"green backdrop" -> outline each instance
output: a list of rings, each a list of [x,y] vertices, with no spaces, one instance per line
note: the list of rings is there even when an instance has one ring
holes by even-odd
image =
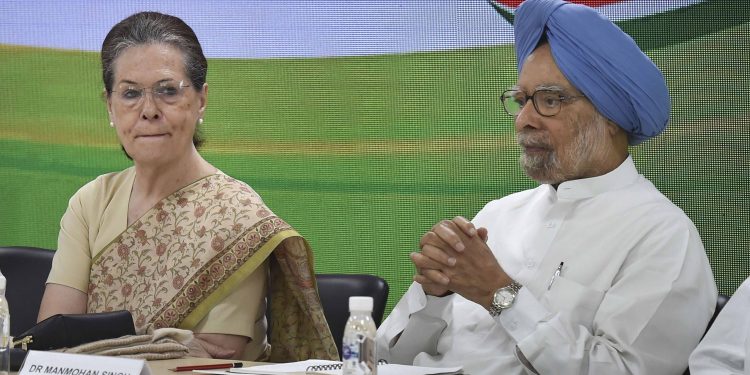
[[[459,215],[471,217],[490,200],[537,185],[519,169],[511,119],[503,114],[497,97],[516,80],[515,54],[508,44],[443,51],[355,57],[264,59],[209,59],[209,102],[203,130],[208,140],[201,153],[219,169],[252,185],[274,211],[307,237],[313,248],[318,273],[371,273],[385,278],[392,287],[387,312],[410,284],[413,270],[407,254],[416,250],[419,237],[438,220]],[[721,293],[730,294],[750,273],[750,94],[750,25],[745,18],[726,27],[666,43],[653,43],[647,52],[665,73],[673,99],[672,123],[663,135],[631,150],[639,169],[692,218],[702,235]],[[0,45],[0,81],[3,85],[0,101],[0,245],[24,245],[55,249],[60,218],[72,193],[98,175],[128,167],[106,115],[97,53],[6,45]],[[648,38],[659,40],[655,25]]]

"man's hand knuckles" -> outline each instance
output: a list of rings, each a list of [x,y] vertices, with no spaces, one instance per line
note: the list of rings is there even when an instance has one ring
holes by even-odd
[[[431,245],[436,246],[440,245],[441,241],[439,237],[436,233],[431,231],[424,235],[421,241],[420,242],[420,246],[422,246]]]

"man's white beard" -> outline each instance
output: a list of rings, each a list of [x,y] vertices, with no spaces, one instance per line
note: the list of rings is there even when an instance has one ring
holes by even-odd
[[[600,113],[595,113],[594,117],[588,121],[584,122],[575,121],[578,125],[578,130],[570,146],[562,150],[563,154],[559,155],[549,140],[549,133],[542,131],[526,131],[517,133],[517,141],[521,146],[540,147],[545,148],[548,152],[537,155],[529,155],[522,151],[519,161],[527,175],[538,182],[545,184],[558,184],[566,181],[583,177],[586,169],[597,163],[595,159],[602,160],[610,151],[605,143],[606,129],[606,120]]]

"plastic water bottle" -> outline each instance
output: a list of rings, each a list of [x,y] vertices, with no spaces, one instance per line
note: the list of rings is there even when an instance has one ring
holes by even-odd
[[[373,307],[373,301],[372,297],[350,297],[349,302],[350,317],[347,321],[342,342],[342,347],[343,375],[373,375],[377,374],[377,363],[375,342],[376,328],[371,315]]]
[[[11,341],[10,332],[9,311],[7,301],[5,297],[6,281],[5,277],[0,272],[0,375],[8,375],[10,372],[10,347]]]

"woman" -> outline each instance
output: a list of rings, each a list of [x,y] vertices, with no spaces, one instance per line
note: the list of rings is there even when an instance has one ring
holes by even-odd
[[[120,172],[103,175],[81,188],[72,198],[62,219],[57,250],[40,309],[38,320],[60,313],[83,313],[128,309],[133,315],[137,331],[142,333],[165,326],[192,329],[200,348],[213,357],[281,361],[338,357],[322,312],[314,281],[310,250],[305,240],[265,206],[259,196],[247,185],[221,173],[196,151],[200,141],[196,128],[202,123],[208,95],[207,63],[194,31],[179,18],[150,11],[130,16],[113,27],[103,42],[101,58],[110,124],[134,166]],[[273,346],[269,356],[264,318],[267,281],[272,295]]]

